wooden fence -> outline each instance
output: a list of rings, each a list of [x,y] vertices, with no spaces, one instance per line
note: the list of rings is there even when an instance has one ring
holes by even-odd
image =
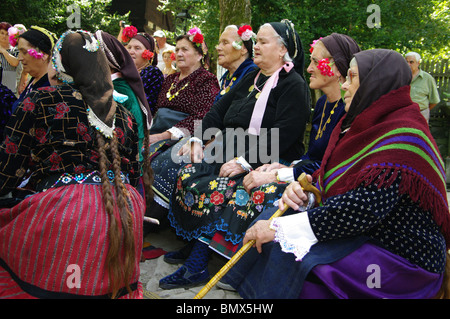
[[[421,69],[429,73],[433,76],[436,81],[441,100],[450,98],[450,96],[446,96],[445,94],[450,95],[450,89],[449,85],[450,81],[450,61],[448,60],[433,61],[423,60],[420,65]]]
[[[450,109],[448,106],[450,99],[450,60],[441,60],[439,61],[422,61],[420,65],[422,70],[426,71],[433,76],[436,82],[441,101],[430,113],[429,127],[441,154],[445,158],[450,157]],[[450,183],[450,160],[446,160],[447,178],[447,183]]]

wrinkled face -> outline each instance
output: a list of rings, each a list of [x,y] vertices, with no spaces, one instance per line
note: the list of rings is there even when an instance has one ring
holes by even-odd
[[[407,62],[410,67],[413,74],[419,70],[419,63],[414,56],[409,56],[405,58]]]
[[[318,70],[319,61],[327,57],[331,63],[333,60],[328,54],[324,54],[327,52],[323,44],[322,45],[319,41],[315,46],[310,58],[310,63],[306,71],[310,74],[310,89],[322,89],[327,86],[336,81],[340,74],[335,64],[332,65],[331,68],[335,75],[333,76],[323,75],[319,69]]]
[[[22,38],[19,38],[18,45],[19,54],[18,57],[19,61],[22,63],[24,72],[29,73],[33,77],[41,76],[43,71],[46,71],[50,60],[48,55],[44,53],[43,58],[37,59],[29,54],[28,51],[29,49],[33,49],[37,50],[37,48],[33,46],[26,40]]]
[[[177,67],[180,69],[190,69],[196,66],[200,66],[202,57],[197,50],[196,51],[192,44],[189,40],[185,39],[180,39],[176,44],[175,52],[176,58]]]
[[[239,36],[236,30],[229,28],[224,31],[220,37],[219,42],[216,48],[218,55],[218,64],[226,69],[227,69],[236,62],[241,59],[242,54],[240,50],[235,49],[232,44],[235,41],[239,42],[240,40]],[[243,48],[245,46],[242,44]]]
[[[279,36],[276,32],[272,27],[262,27],[258,32],[257,37],[257,41],[254,47],[255,54],[254,59],[254,63],[263,70],[271,69],[276,65],[284,64],[283,58],[287,50],[279,41]]]
[[[344,102],[346,103],[345,107],[345,111],[348,112],[349,109],[354,96],[358,89],[360,85],[360,83],[358,71],[358,67],[359,66],[355,65],[353,67],[352,65],[348,71],[346,81],[342,86],[342,88],[345,92],[344,98]]]
[[[126,48],[130,54],[135,64],[138,69],[142,67],[147,64],[148,60],[142,58],[142,54],[146,49],[144,45],[138,40],[134,39],[131,39]]]

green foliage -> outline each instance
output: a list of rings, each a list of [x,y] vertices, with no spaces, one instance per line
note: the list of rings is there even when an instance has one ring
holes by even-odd
[[[75,4],[79,6],[81,15],[81,29],[87,30],[93,32],[99,29],[114,34],[118,34],[119,30],[119,21],[123,20],[127,21],[129,13],[125,15],[111,14],[107,11],[112,0],[98,0],[94,1],[78,0],[2,0],[2,8],[7,8],[6,12],[2,13],[1,19],[9,22],[13,24],[19,23],[23,24],[28,28],[33,25],[37,25],[46,28],[59,36],[68,29],[67,21],[74,11],[68,10],[68,6]]]
[[[392,49],[402,53],[412,50],[419,52],[426,59],[450,58],[450,0],[349,0],[345,1],[331,0],[251,0],[252,18],[252,26],[255,31],[264,23],[289,19],[294,23],[302,39],[305,53],[309,54],[309,44],[315,39],[336,32],[347,34],[353,37],[363,49],[382,48]],[[82,14],[81,28],[92,31],[99,29],[117,35],[119,20],[128,20],[128,14],[124,16],[108,13],[109,0],[88,1],[84,0],[2,0],[2,11],[0,19],[12,23],[23,23],[28,27],[32,25],[40,25],[59,34],[67,29],[67,20],[71,13],[66,11],[70,4],[75,3],[79,5]],[[187,9],[191,16],[189,20],[176,19],[176,31],[168,35],[172,43],[175,37],[194,26],[201,28],[212,53],[220,35],[220,19],[219,0],[160,0],[159,11],[170,12],[175,16]],[[372,12],[367,12],[367,7],[371,4],[379,5],[380,10],[381,28],[369,28],[367,21]],[[233,1],[225,2],[233,6]]]
[[[425,58],[448,58],[450,53],[450,34],[449,1],[435,0],[385,0],[381,1],[363,0],[349,0],[344,2],[335,0],[305,0],[301,1],[287,0],[252,0],[252,24],[256,28],[266,22],[278,21],[284,18],[290,19],[295,25],[301,37],[306,54],[308,52],[310,43],[315,39],[335,32],[347,34],[355,39],[363,49],[384,48],[392,49],[402,53],[412,50],[419,52]],[[370,28],[366,22],[373,11],[367,12],[367,8],[371,3],[379,6],[380,10],[381,28]]]
[[[166,0],[160,0],[161,5],[157,8],[162,12],[170,12],[175,18],[175,25],[176,29],[175,32],[169,32],[168,38],[170,42],[173,42],[177,36],[183,34],[191,28],[195,26],[200,28],[205,38],[205,41],[210,50],[215,47],[216,44],[220,35],[219,10],[219,4],[218,0],[208,0],[204,1],[198,0],[180,0],[176,1]],[[186,9],[191,18],[189,19],[176,18],[178,14],[183,12]]]

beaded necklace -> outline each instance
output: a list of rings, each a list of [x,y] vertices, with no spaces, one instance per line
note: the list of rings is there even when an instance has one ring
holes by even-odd
[[[167,99],[170,101],[179,95],[180,92],[186,88],[189,84],[189,82],[188,82],[180,89],[173,94],[171,92],[174,87],[175,89],[175,82],[173,82],[166,95]]]
[[[322,123],[323,121],[326,108],[328,102],[328,98],[325,102],[323,110],[320,124],[316,135],[315,140],[317,140],[322,137],[324,130],[325,132],[326,126],[327,124],[331,122],[331,118],[334,113],[335,109],[340,101],[339,98],[333,107],[327,120],[324,124],[323,122],[323,126],[322,128]]]

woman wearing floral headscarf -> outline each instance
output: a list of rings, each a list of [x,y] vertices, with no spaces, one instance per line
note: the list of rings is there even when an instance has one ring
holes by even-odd
[[[0,195],[17,194],[17,187],[26,171],[32,172],[26,189],[33,194],[16,203],[4,197],[2,203],[13,207],[0,208],[0,298],[142,298],[142,286],[139,281],[139,265],[142,248],[142,229],[145,201],[135,188],[141,176],[141,167],[138,158],[138,146],[137,125],[131,113],[113,100],[113,87],[107,60],[93,35],[83,31],[69,31],[63,34],[56,45],[48,72],[51,81],[58,81],[61,85],[41,88],[30,93],[19,106],[6,127],[6,139],[0,149]]]

